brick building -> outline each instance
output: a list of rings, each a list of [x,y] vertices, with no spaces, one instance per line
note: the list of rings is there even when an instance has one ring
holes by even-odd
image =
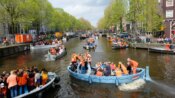
[[[165,19],[164,18],[165,22],[164,20],[165,28],[165,32],[166,36],[170,38],[174,38],[175,36],[175,0],[159,0],[159,2],[162,8],[164,17]]]

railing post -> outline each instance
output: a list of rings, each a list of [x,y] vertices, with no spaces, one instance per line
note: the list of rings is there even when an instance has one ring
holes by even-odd
[[[151,80],[149,72],[149,66],[146,66],[145,79],[145,80],[150,81]]]

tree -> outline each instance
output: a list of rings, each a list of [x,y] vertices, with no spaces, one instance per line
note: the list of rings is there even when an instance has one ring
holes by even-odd
[[[123,26],[122,22],[125,17],[125,15],[127,11],[127,0],[113,0],[107,8],[105,9],[104,16],[98,23],[98,27],[101,28],[108,28],[115,25],[115,28],[117,25],[121,25],[120,26],[121,33],[123,29],[122,24]]]
[[[23,32],[27,32],[28,30],[28,28],[37,30],[38,34],[40,32],[61,31],[65,32],[66,31],[72,31],[80,29],[84,29],[85,24],[90,30],[91,24],[88,22],[83,22],[71,15],[66,12],[62,9],[58,8],[53,8],[51,4],[47,1],[49,0],[0,0],[0,13],[1,11],[0,18],[0,23],[4,23],[8,24],[9,30],[9,32],[13,34],[14,33],[22,32],[21,29],[23,29]]]

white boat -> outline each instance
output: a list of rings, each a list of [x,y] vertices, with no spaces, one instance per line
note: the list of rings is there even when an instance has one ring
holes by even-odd
[[[42,97],[42,95],[45,91],[51,87],[53,87],[57,84],[54,83],[58,83],[60,80],[58,76],[55,74],[57,73],[49,72],[48,73],[49,82],[46,82],[48,83],[43,86],[36,88],[33,90],[29,92],[15,97],[16,98],[35,98],[36,96],[41,97]]]
[[[30,49],[32,50],[37,49],[47,49],[53,47],[57,47],[61,44],[56,44],[52,45],[34,45],[36,46],[30,45]]]
[[[66,48],[62,53],[57,55],[52,55],[48,50],[48,52],[47,56],[46,61],[54,61],[63,57],[67,54]]]

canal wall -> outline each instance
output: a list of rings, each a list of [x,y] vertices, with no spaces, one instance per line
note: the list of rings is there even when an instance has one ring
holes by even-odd
[[[15,54],[21,52],[25,51],[30,50],[30,44],[14,44],[16,45],[4,46],[0,46],[0,58],[3,57]]]

